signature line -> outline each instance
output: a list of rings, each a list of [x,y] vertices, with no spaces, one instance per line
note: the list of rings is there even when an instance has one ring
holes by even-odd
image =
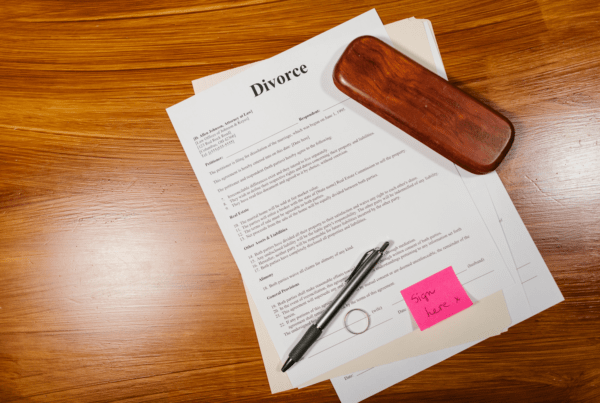
[[[375,367],[371,368],[362,372],[358,374],[356,375],[359,376],[373,369],[375,369],[373,368]]]
[[[328,334],[322,337],[317,340],[320,340],[329,336],[335,333],[345,329],[345,327],[343,327],[339,329]],[[368,318],[365,317],[349,324],[350,325],[357,323]]]
[[[241,152],[263,141],[280,133],[298,124],[299,123],[296,123],[284,129],[280,130],[280,131],[257,142],[252,144],[249,146],[235,153],[228,156],[227,158],[228,158]]]
[[[482,277],[493,272],[494,270],[491,271],[486,273],[467,282],[462,284],[463,286]]]
[[[309,357],[307,358],[311,358],[321,353],[338,345],[359,335],[354,335],[338,343],[327,348],[316,353]],[[378,326],[383,324],[393,319],[391,318],[389,318],[389,319],[378,324],[370,328],[369,330],[373,329]]]
[[[348,98],[336,104],[323,110],[324,111],[325,111],[334,107],[350,99],[351,98]]]

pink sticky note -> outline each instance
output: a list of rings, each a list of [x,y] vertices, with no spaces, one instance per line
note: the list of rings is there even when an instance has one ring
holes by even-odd
[[[401,293],[420,329],[422,331],[451,316],[469,307],[473,304],[456,275],[451,266],[401,291]]]

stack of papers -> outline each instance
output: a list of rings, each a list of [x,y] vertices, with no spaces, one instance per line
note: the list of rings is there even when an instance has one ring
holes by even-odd
[[[358,36],[371,35],[383,40],[443,78],[447,78],[430,22],[411,18],[384,27],[374,9],[270,59],[193,81],[195,96],[167,110],[178,135],[241,272],[272,393],[331,379],[342,402],[358,402],[530,317],[564,299],[514,207],[497,174],[473,175],[459,168],[337,90],[331,81],[333,67],[347,45]],[[364,252],[387,241],[392,242],[380,264],[350,301],[345,311],[359,307],[370,314],[370,329],[357,337],[344,328],[342,311],[299,363],[283,374],[280,369],[292,348],[333,298]],[[474,305],[423,331],[419,331],[399,291],[451,266]]]

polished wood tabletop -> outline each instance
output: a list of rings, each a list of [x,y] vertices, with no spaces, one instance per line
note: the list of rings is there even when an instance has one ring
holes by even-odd
[[[301,390],[271,395],[239,271],[164,109],[193,95],[191,80],[273,56],[374,7],[385,24],[413,16],[431,20],[450,81],[508,117],[516,129],[515,143],[497,171],[563,294],[566,301],[367,400],[374,402],[400,401],[423,402],[600,402],[600,7],[597,0],[414,1],[231,1],[101,1],[93,2],[4,0],[0,6],[0,402],[49,402],[338,401],[329,381]]]

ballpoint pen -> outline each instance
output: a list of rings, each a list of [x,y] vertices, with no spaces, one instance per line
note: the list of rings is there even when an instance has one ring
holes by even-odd
[[[385,250],[389,245],[389,242],[385,242],[380,249],[373,249],[366,252],[346,281],[346,284],[330,305],[325,310],[319,318],[316,323],[310,326],[296,346],[292,350],[289,355],[281,370],[283,372],[287,371],[292,365],[300,360],[305,353],[320,336],[323,330],[337,314],[352,295],[380,260]]]

